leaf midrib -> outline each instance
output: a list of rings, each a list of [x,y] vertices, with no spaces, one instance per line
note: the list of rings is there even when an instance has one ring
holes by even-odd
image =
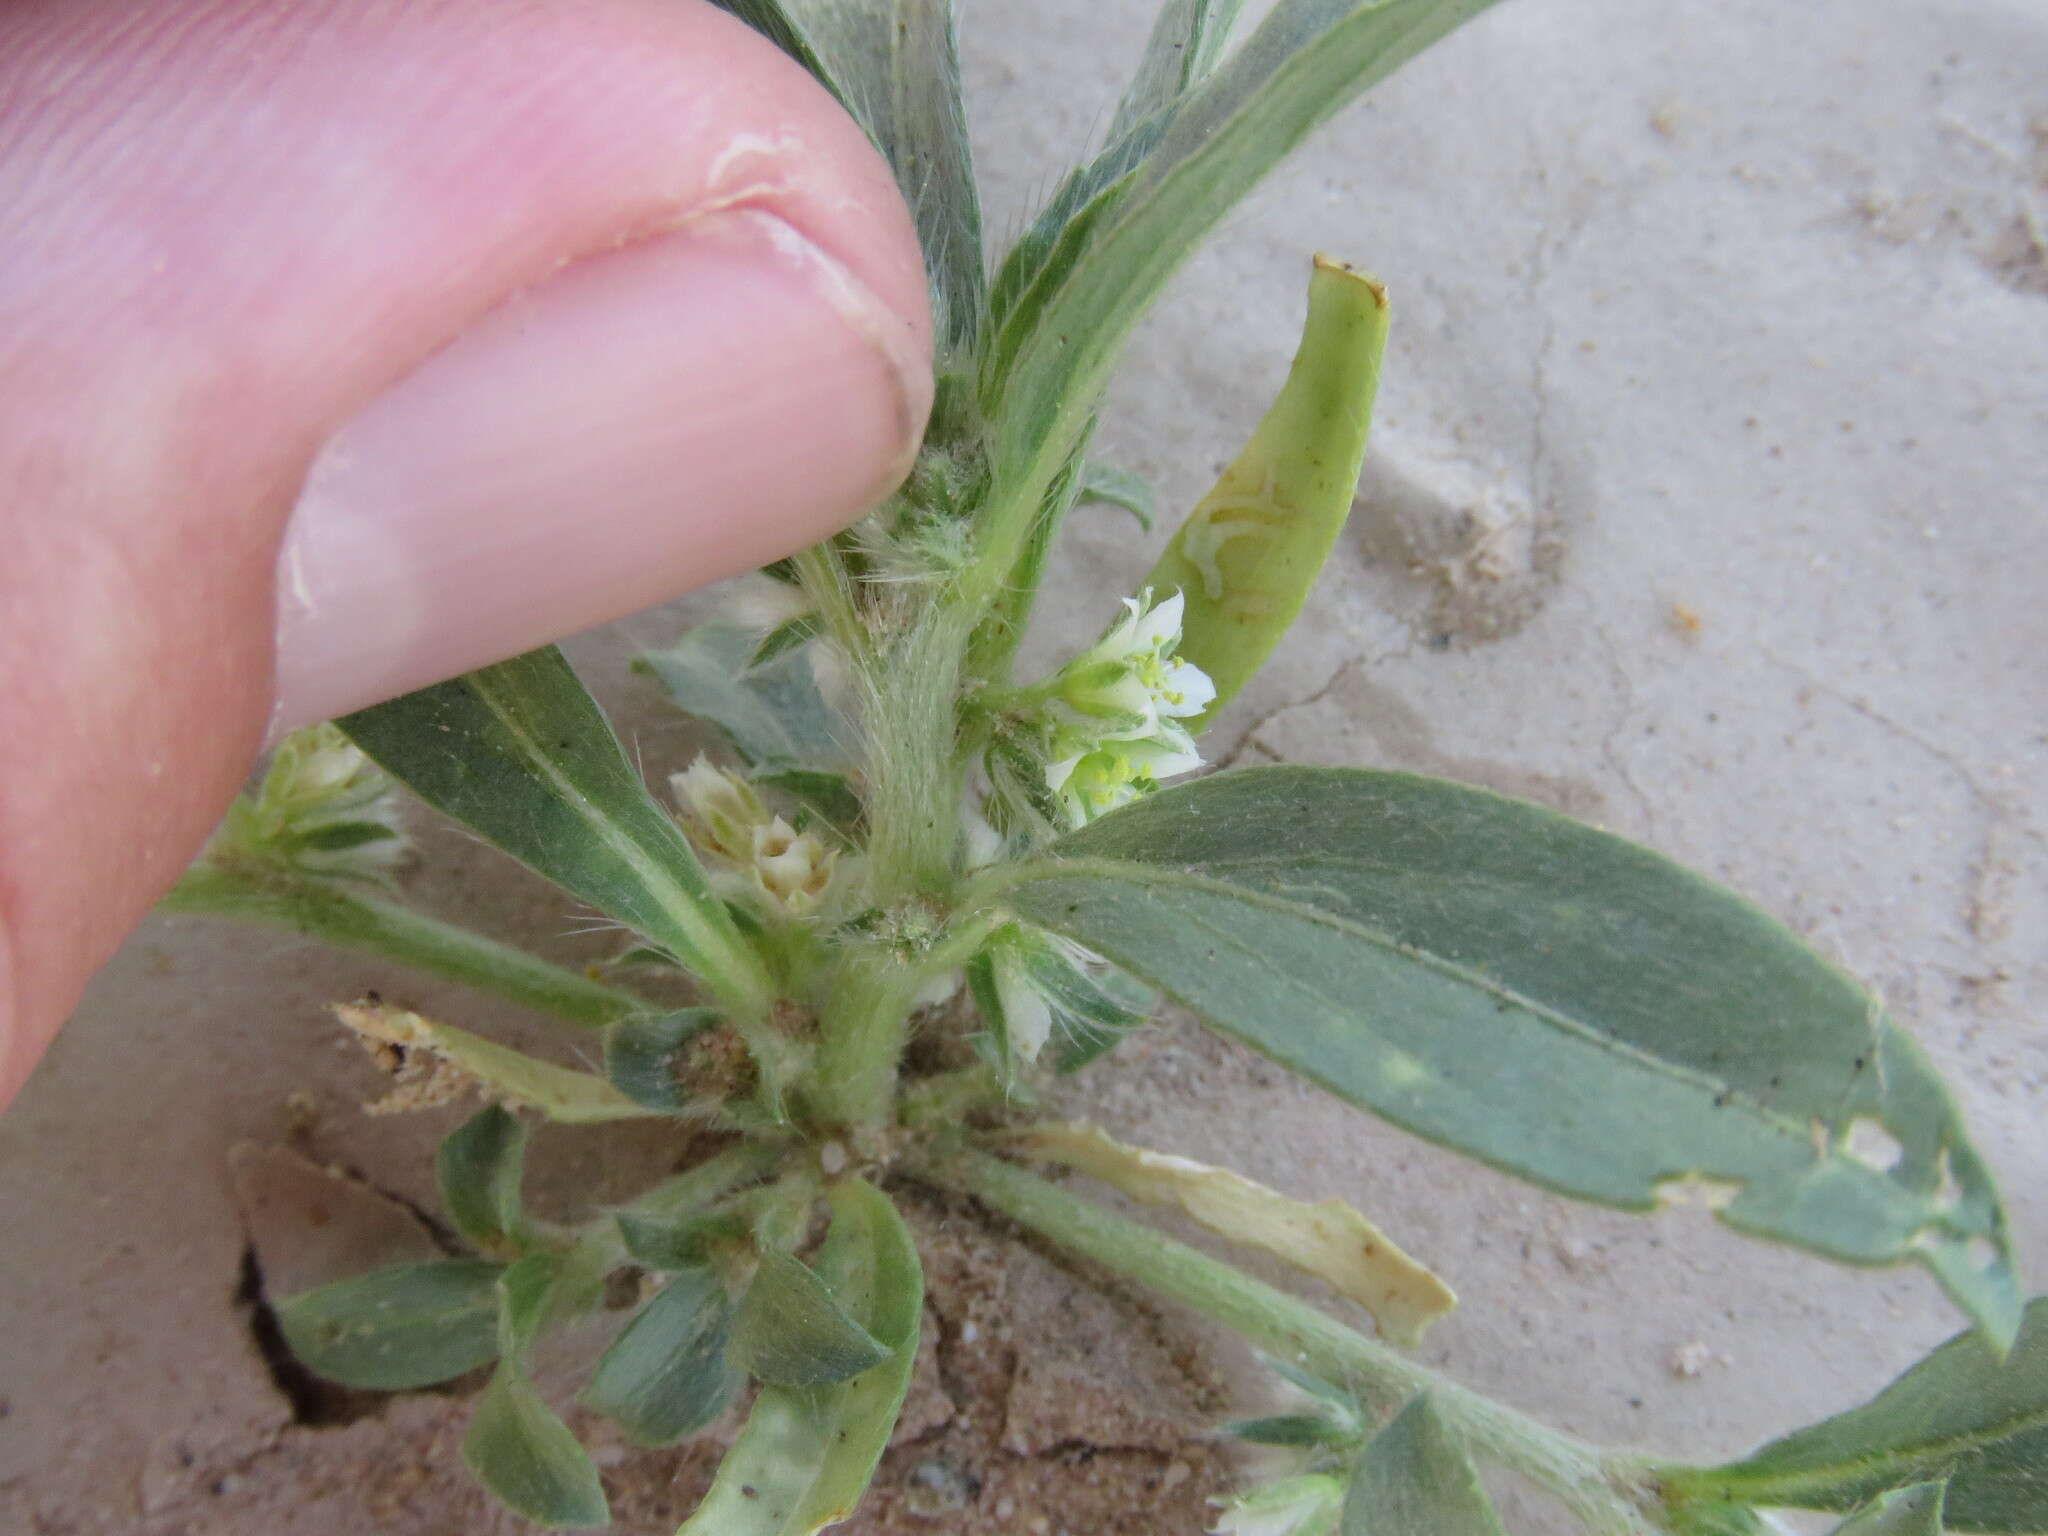
[[[677,931],[665,936],[672,942],[679,940],[699,961],[722,948],[730,955],[739,951],[736,945],[716,945],[716,931],[697,914],[697,897],[608,817],[596,813],[590,796],[556,764],[503,701],[493,678],[473,673],[469,684],[564,804],[568,805],[655,898],[658,914],[672,923]],[[621,776],[628,791],[645,796],[645,790]],[[757,983],[757,977],[747,976],[749,984]]]
[[[1181,870],[1111,859],[1065,857],[1019,867],[1019,876],[1002,882],[1002,889],[1080,874],[1137,886],[1173,886],[1223,897],[1347,934],[1383,951],[1420,964],[1493,999],[1505,1001],[1564,1033],[1713,1097],[1725,1091],[1734,1095],[1727,1103],[1778,1135],[1803,1142],[1810,1139],[1805,1122],[1771,1112],[1731,1083],[1674,1063],[1609,1035],[1454,961],[1399,940],[1382,931],[1307,904]],[[1333,999],[1296,977],[1287,979],[1340,1012],[1352,1012],[1352,1005]],[[1236,946],[1236,937],[1203,924],[1205,930]],[[1154,984],[1176,995],[1179,989],[1155,978]]]

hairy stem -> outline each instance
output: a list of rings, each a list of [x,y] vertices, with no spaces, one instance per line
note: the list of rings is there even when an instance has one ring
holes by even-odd
[[[282,928],[343,948],[387,958],[587,1027],[599,1027],[653,1006],[633,994],[537,958],[527,952],[424,915],[382,897],[339,890],[333,884],[278,867],[224,860],[203,862],[187,872],[161,903],[163,910],[228,917]]]
[[[960,615],[944,605],[934,605],[895,640],[879,650],[866,671],[865,729],[868,741],[869,899],[887,909],[906,899],[942,897],[953,877],[961,823],[962,772],[954,749],[957,700],[968,630]]]
[[[811,1098],[826,1119],[854,1126],[884,1124],[893,1116],[898,1062],[906,1040],[910,1008],[921,979],[921,972],[894,954],[881,949],[849,950],[831,986],[830,996],[820,1018],[821,1043],[816,1059]]]
[[[1644,1490],[1630,1488],[1615,1459],[1457,1385],[1287,1294],[1137,1222],[1075,1197],[1052,1183],[984,1153],[957,1145],[914,1165],[913,1173],[969,1195],[1048,1239],[1226,1325],[1261,1348],[1353,1389],[1368,1408],[1386,1415],[1426,1388],[1450,1427],[1480,1456],[1520,1473],[1557,1495],[1595,1536],[1650,1536],[1661,1529],[1648,1512],[1653,1502]]]

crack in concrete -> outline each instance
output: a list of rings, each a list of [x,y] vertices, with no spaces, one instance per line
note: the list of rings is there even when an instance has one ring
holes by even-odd
[[[1644,835],[1653,842],[1658,840],[1658,818],[1655,806],[1618,753],[1616,744],[1622,733],[1637,716],[1638,697],[1633,679],[1621,662],[1620,649],[1607,626],[1596,622],[1589,627],[1603,647],[1610,672],[1620,697],[1617,718],[1599,742],[1602,760],[1635,801],[1642,818]]]
[[[1916,749],[1945,769],[1963,788],[1983,821],[1978,851],[1972,860],[1959,916],[1965,932],[1980,944],[1994,944],[2006,937],[2003,904],[1993,886],[2002,878],[2017,872],[2000,850],[2001,839],[2013,835],[2047,848],[2048,837],[2029,823],[2023,807],[1984,786],[1971,766],[1951,750],[1863,698],[1850,693],[1762,646],[1758,653],[1805,686]]]
[[[1347,659],[1336,668],[1320,687],[1302,698],[1273,706],[1252,723],[1240,736],[1229,752],[1216,761],[1215,768],[1220,771],[1234,766],[1245,752],[1255,748],[1277,763],[1286,759],[1256,739],[1265,728],[1282,715],[1321,703],[1348,674],[1369,660],[1362,653]]]

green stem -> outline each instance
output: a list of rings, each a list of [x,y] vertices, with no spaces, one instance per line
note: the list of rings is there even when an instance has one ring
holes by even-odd
[[[919,957],[911,961],[883,948],[848,953],[822,1012],[814,1101],[830,1118],[852,1125],[883,1125],[896,1114],[897,1067],[907,1039],[908,1020],[916,997],[933,979],[966,964],[1008,915],[987,911],[951,926]]]
[[[1525,1475],[1561,1498],[1596,1536],[1647,1536],[1662,1529],[1648,1513],[1654,1502],[1646,1490],[1629,1486],[1620,1461],[1463,1388],[1293,1297],[1154,1230],[1073,1196],[1060,1187],[979,1151],[957,1146],[914,1165],[909,1171],[976,1198],[996,1211],[1106,1268],[1225,1324],[1263,1349],[1355,1390],[1366,1407],[1384,1416],[1421,1390],[1428,1390],[1447,1423],[1483,1457]]]
[[[918,969],[884,949],[848,950],[820,1017],[820,1043],[813,1076],[812,1101],[826,1120],[851,1126],[886,1124],[893,1116],[898,1063],[906,1040],[911,1003],[922,980]]]
[[[623,1208],[627,1213],[655,1220],[671,1220],[701,1210],[729,1192],[768,1173],[782,1157],[783,1148],[771,1142],[750,1141],[729,1148],[691,1168],[649,1188]]]
[[[380,897],[356,894],[283,868],[235,861],[209,861],[193,866],[160,903],[164,911],[220,916],[283,928],[343,948],[387,958],[587,1027],[599,1027],[654,1006],[632,994],[537,958],[524,951],[424,915]]]
[[[953,877],[961,825],[962,765],[956,761],[957,699],[968,632],[959,613],[940,603],[869,661],[864,725],[868,742],[869,899],[887,909],[907,898],[942,898]]]

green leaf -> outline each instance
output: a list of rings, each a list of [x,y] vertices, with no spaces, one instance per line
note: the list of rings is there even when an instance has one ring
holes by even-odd
[[[226,917],[245,922],[269,924],[342,948],[365,952],[448,978],[590,1028],[649,1005],[631,994],[598,982],[581,972],[552,964],[521,949],[455,927],[383,899],[341,891],[330,877],[239,860],[214,862],[209,856],[188,871],[162,901],[163,910]]]
[[[1045,935],[1011,924],[997,930],[964,969],[971,998],[988,1029],[984,1053],[1001,1079],[1009,1083],[1020,1063],[1038,1058],[1049,1043],[1053,1068],[1063,1074],[1078,1070],[1111,1049],[1124,1035],[1143,1024],[1152,998],[1106,965],[1097,977]]]
[[[1145,532],[1151,532],[1156,514],[1156,498],[1149,483],[1139,475],[1091,459],[1085,462],[1079,493],[1079,500],[1107,503],[1123,508],[1134,517]]]
[[[1831,1536],[1943,1536],[1945,1484],[1938,1482],[1924,1482],[1884,1494],[1835,1529]]]
[[[1392,1536],[1396,1533],[1436,1536],[1504,1536],[1502,1527],[1466,1450],[1451,1436],[1426,1393],[1416,1397],[1368,1443],[1351,1480],[1342,1513],[1341,1536]]]
[[[710,1269],[698,1268],[676,1272],[644,1307],[602,1357],[580,1401],[618,1421],[637,1442],[649,1446],[669,1444],[699,1430],[716,1418],[730,1399],[739,1378],[727,1359],[734,1306],[721,1281]]]
[[[650,652],[633,662],[635,669],[654,675],[681,709],[717,725],[748,764],[761,769],[804,768],[830,770],[846,761],[846,751],[840,740],[844,726],[819,692],[806,655],[793,651],[756,668],[748,665],[756,643],[752,631],[731,623],[710,623],[690,629],[669,649]]]
[[[690,1106],[678,1069],[685,1046],[699,1034],[717,1024],[719,1015],[709,1008],[686,1008],[665,1013],[642,1015],[618,1021],[605,1031],[604,1067],[607,1080],[636,1105],[659,1112],[682,1112]]]
[[[398,839],[402,834],[394,828],[377,822],[351,821],[327,824],[304,832],[286,835],[279,840],[285,847],[322,852],[339,852],[359,848],[372,843]]]
[[[591,1278],[576,1254],[538,1251],[501,1271],[496,1286],[499,1363],[475,1409],[462,1448],[463,1459],[477,1478],[497,1497],[525,1518],[550,1528],[606,1525],[610,1511],[595,1467],[571,1431],[546,1404],[525,1374],[525,1353],[547,1322],[576,1300]]]
[[[886,156],[913,214],[931,280],[934,310],[942,343],[970,350],[982,308],[983,259],[979,203],[962,106],[955,22],[951,0],[720,0],[728,8],[778,42],[836,94]]]
[[[1006,261],[990,297],[999,332],[983,349],[982,395],[998,425],[996,494],[1022,495],[1046,481],[1085,429],[1117,352],[1132,327],[1180,263],[1239,199],[1318,126],[1355,96],[1486,7],[1490,0],[1281,0],[1241,48],[1172,109],[1135,126],[1056,195],[1052,206]]]
[[[922,1309],[922,1274],[910,1235],[888,1199],[863,1181],[848,1181],[832,1190],[833,1224],[818,1262],[819,1275],[856,1321],[891,1353],[881,1364],[845,1383],[816,1389],[764,1387],[708,1495],[678,1536],[807,1536],[854,1513],[893,1431],[914,1366]]]
[[[646,792],[602,713],[557,649],[546,648],[356,713],[339,723],[364,750],[427,801],[570,892],[676,954],[729,1002],[751,1015],[764,1010],[771,988],[759,959],[745,946],[677,824]]]
[[[436,1156],[436,1173],[442,1204],[458,1233],[480,1249],[493,1250],[511,1242],[521,1228],[521,1189],[527,1130],[524,1124],[501,1106],[492,1104],[476,1114],[442,1141]]]
[[[1539,808],[1471,788],[1392,772],[1281,766],[1232,772],[1159,792],[1058,840],[1048,858],[998,871],[988,881],[1023,918],[1071,937],[1170,994],[1224,1032],[1392,1122],[1568,1194],[1633,1210],[1703,1193],[1735,1227],[1853,1264],[1923,1261],[1994,1341],[2009,1341],[2019,1318],[2016,1286],[1999,1197],[1940,1080],[1911,1041],[1867,995],[1755,907],[1652,853]],[[1898,1154],[1888,1167],[1865,1151],[1877,1126]]]
[[[675,957],[659,947],[645,944],[633,944],[604,964],[607,969],[649,968],[673,971],[683,969]]]
[[[759,773],[753,776],[753,783],[781,791],[796,800],[800,809],[796,820],[801,830],[813,819],[821,822],[843,842],[851,845],[859,843],[864,822],[864,807],[851,782],[842,774],[799,769],[786,769]]]
[[[1293,1448],[1310,1448],[1344,1444],[1356,1431],[1319,1415],[1297,1414],[1272,1416],[1231,1422],[1222,1427],[1222,1433],[1251,1444]]]
[[[758,1380],[782,1387],[819,1387],[845,1381],[885,1360],[891,1352],[852,1317],[815,1273],[786,1252],[766,1253],[741,1306],[733,1337],[733,1359]]]
[[[1138,127],[1161,116],[1213,71],[1220,61],[1242,6],[1242,0],[1167,0],[1161,8],[1137,72],[1120,101],[1107,138],[1114,143]]]
[[[1161,593],[1178,589],[1185,602],[1179,655],[1207,673],[1217,693],[1204,712],[1183,722],[1195,734],[1245,686],[1295,621],[1313,588],[1354,501],[1389,324],[1386,293],[1376,280],[1320,255],[1313,265],[1303,336],[1284,386],[1246,446],[1177,532],[1144,584]]]
[[[280,1328],[294,1355],[313,1373],[346,1386],[381,1391],[411,1390],[452,1379],[490,1361],[498,1354],[496,1283],[503,1266],[479,1260],[440,1260],[396,1266],[341,1280],[283,1300],[275,1308]]]
[[[1146,1023],[1157,998],[1151,991],[1107,965],[1091,971],[1049,947],[1027,957],[1026,970],[1053,1008],[1051,1056],[1055,1071],[1063,1075],[1080,1070],[1113,1049],[1128,1034]]]
[[[819,615],[807,611],[779,625],[759,640],[748,659],[747,666],[749,670],[763,666],[801,648],[818,635],[821,625]]]
[[[635,1262],[653,1271],[668,1272],[696,1269],[709,1265],[721,1249],[740,1247],[747,1237],[747,1223],[737,1214],[716,1213],[674,1219],[656,1218],[621,1210],[614,1217],[628,1254]]]
[[[480,1397],[462,1446],[462,1458],[482,1484],[522,1517],[549,1528],[603,1526],[610,1520],[607,1501],[594,1465],[580,1443],[520,1371],[502,1364]]]
[[[1715,1468],[1661,1468],[1658,1474],[1679,1509],[1696,1500],[1730,1499],[1744,1503],[1846,1511],[1901,1485],[1947,1479],[1944,1526],[1954,1532],[2037,1533],[2048,1529],[2048,1297],[2029,1302],[2017,1339],[2003,1359],[1979,1334],[1962,1333],[1942,1345],[1862,1406],[1776,1440],[1742,1461]]]
[[[502,1270],[497,1281],[500,1357],[519,1362],[549,1320],[556,1314],[562,1299],[569,1268],[564,1253],[543,1250],[526,1256]]]

